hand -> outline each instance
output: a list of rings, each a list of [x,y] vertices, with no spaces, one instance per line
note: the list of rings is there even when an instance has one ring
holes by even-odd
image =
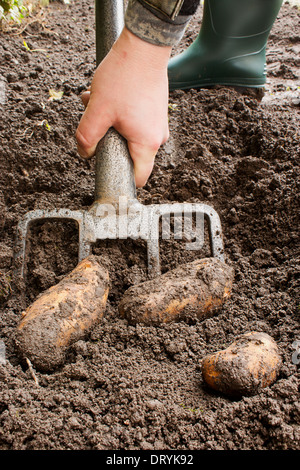
[[[125,28],[108,54],[98,67],[93,78],[90,89],[82,94],[82,99],[86,109],[79,124],[76,135],[79,154],[85,158],[91,158],[95,153],[97,144],[110,127],[114,127],[127,141],[130,154],[134,164],[136,187],[143,187],[152,172],[155,156],[160,146],[165,143],[169,136],[168,121],[168,89],[167,66],[171,51],[171,47],[163,47],[154,45],[142,40]]]

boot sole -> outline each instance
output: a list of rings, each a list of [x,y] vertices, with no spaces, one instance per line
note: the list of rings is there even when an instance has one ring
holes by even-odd
[[[243,79],[239,80],[227,78],[220,79],[214,80],[209,79],[191,82],[180,82],[176,83],[176,82],[169,83],[169,91],[182,90],[190,89],[195,88],[205,88],[214,86],[218,85],[225,86],[229,86],[245,88],[263,88],[266,82],[265,79]]]

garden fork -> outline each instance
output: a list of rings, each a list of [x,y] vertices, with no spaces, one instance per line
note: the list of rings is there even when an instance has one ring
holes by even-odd
[[[219,216],[213,208],[205,204],[199,203],[183,203],[142,205],[137,198],[133,165],[125,139],[111,128],[97,146],[96,155],[95,182],[95,199],[93,205],[87,210],[54,209],[50,210],[35,210],[27,213],[19,223],[17,228],[16,257],[17,268],[22,278],[25,274],[27,238],[30,227],[33,223],[47,219],[60,219],[73,220],[78,224],[79,238],[78,262],[87,257],[91,252],[92,246],[97,240],[110,239],[142,239],[147,242],[148,270],[149,279],[159,275],[161,271],[159,250],[160,224],[161,220],[168,221],[171,215],[178,218],[187,226],[187,231],[191,232],[191,219],[197,217],[196,230],[193,236],[196,242],[188,244],[187,249],[194,249],[198,247],[203,237],[203,221],[207,220],[212,256],[224,261],[223,246],[221,226]],[[96,0],[96,44],[97,64],[99,64],[108,52],[119,35],[124,25],[124,0]],[[161,235],[166,239],[170,232],[169,228]],[[180,229],[174,237],[180,238]]]

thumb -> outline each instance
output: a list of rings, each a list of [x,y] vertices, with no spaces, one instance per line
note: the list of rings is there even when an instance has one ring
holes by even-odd
[[[146,183],[153,169],[154,164],[154,160],[158,149],[154,150],[153,148],[147,147],[137,143],[128,142],[128,146],[129,152],[133,161],[134,165],[135,182],[137,187],[139,188],[143,187]]]
[[[111,120],[105,112],[101,112],[101,108],[94,101],[91,94],[88,102],[87,107],[81,119],[76,132],[76,136],[78,152],[83,158],[90,158],[95,154],[96,148],[98,143],[106,133],[111,126]]]

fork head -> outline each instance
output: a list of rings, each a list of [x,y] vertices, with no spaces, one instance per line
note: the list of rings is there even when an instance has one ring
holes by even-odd
[[[211,255],[223,261],[224,259],[222,233],[220,220],[216,211],[208,205],[195,203],[191,204],[187,203],[163,204],[143,205],[136,200],[129,200],[121,197],[117,206],[110,203],[96,203],[88,210],[80,210],[76,211],[67,209],[39,210],[28,212],[18,224],[15,257],[17,269],[21,277],[25,277],[26,258],[28,234],[32,224],[42,220],[57,219],[72,220],[77,223],[79,236],[78,262],[91,254],[92,246],[97,240],[112,239],[142,239],[147,243],[148,271],[149,279],[161,274],[159,240],[171,238],[171,216],[174,216],[174,239],[195,239],[186,244],[186,250],[197,250],[201,248],[204,242],[204,221],[207,220],[210,240]],[[193,216],[196,222],[194,228],[192,222]]]

